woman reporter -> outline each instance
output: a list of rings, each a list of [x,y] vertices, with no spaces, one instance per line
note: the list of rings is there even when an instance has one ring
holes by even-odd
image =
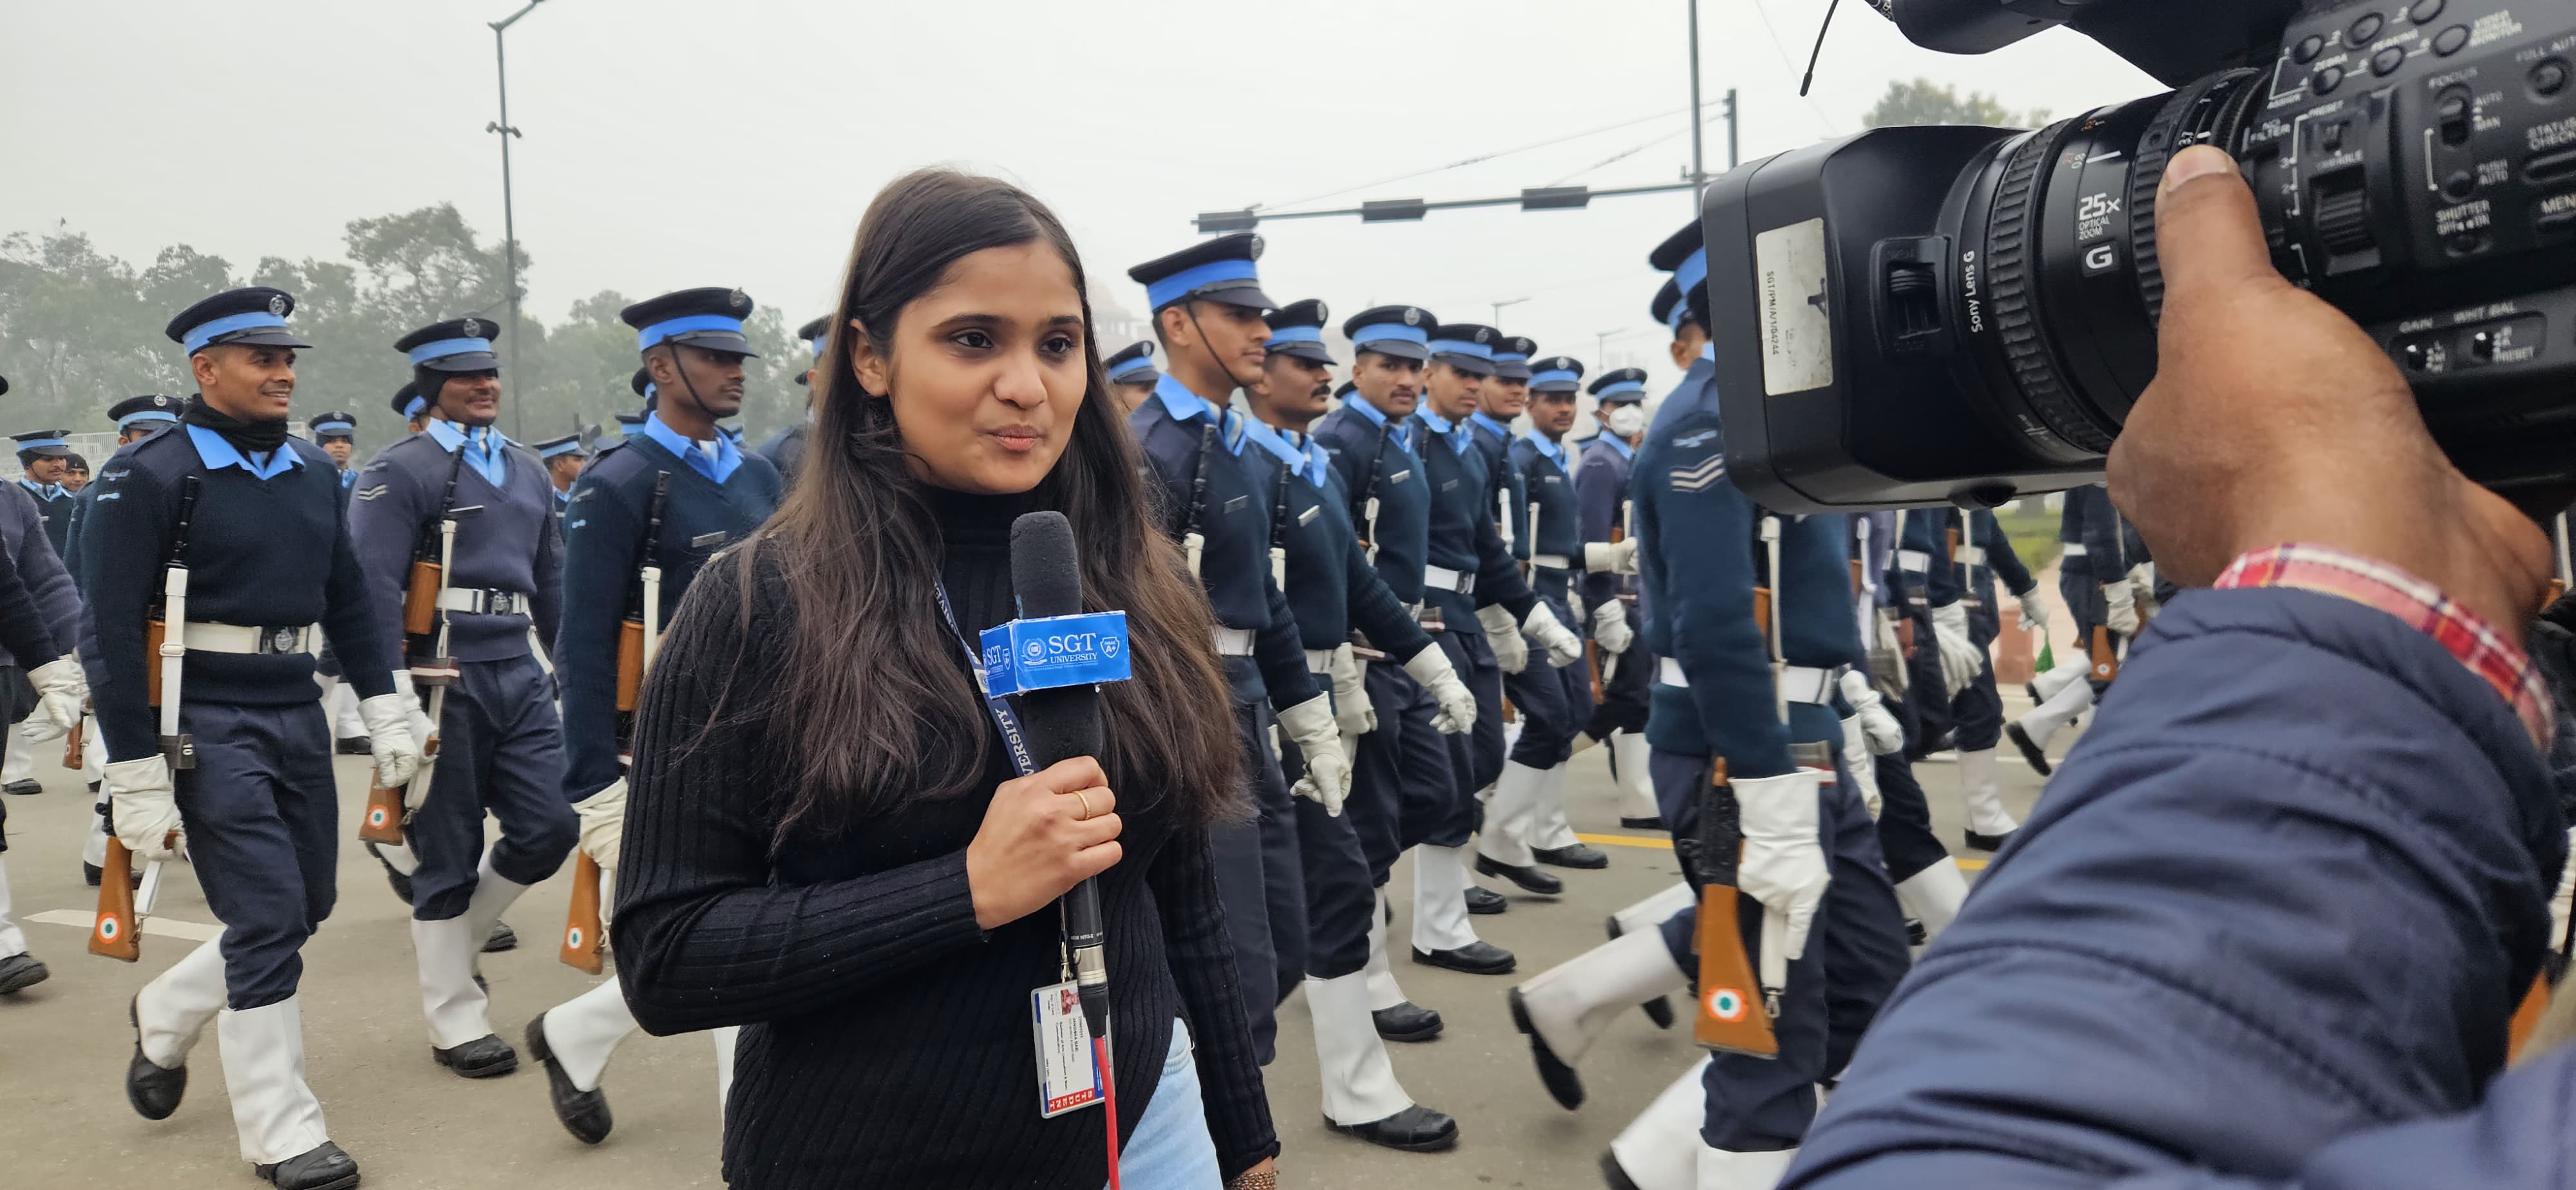
[[[1097,874],[1107,939],[1124,1185],[1142,1190],[1265,1184],[1277,1147],[1240,1002],[1205,839],[1208,823],[1237,814],[1237,761],[1205,603],[1153,526],[1136,456],[1102,380],[1079,259],[1061,223],[1033,197],[997,180],[929,169],[890,184],[862,220],[819,377],[818,419],[798,485],[763,531],[693,585],[659,651],[638,718],[615,929],[624,992],[641,1026],[657,1034],[744,1025],[726,1124],[724,1175],[734,1188],[853,1186],[1100,1187],[1107,1155],[1098,1108],[1041,1119],[1030,993],[1063,979],[1056,897]],[[1077,533],[1086,605],[1127,612],[1134,678],[1104,687],[1105,752],[1017,778],[941,606],[943,592],[966,639],[1013,616],[1007,536],[1017,515],[1059,509]]]

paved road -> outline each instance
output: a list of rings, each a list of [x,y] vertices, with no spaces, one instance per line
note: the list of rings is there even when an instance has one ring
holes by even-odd
[[[370,1187],[612,1187],[633,1190],[715,1186],[719,1128],[710,1045],[703,1037],[631,1039],[607,1075],[617,1131],[597,1148],[576,1143],[551,1118],[543,1075],[533,1064],[506,1078],[469,1083],[433,1065],[418,1003],[405,913],[362,848],[342,846],[339,908],[307,949],[303,997],[308,1067],[335,1139],[362,1161]],[[48,1190],[143,1178],[166,1187],[256,1186],[237,1152],[212,1032],[195,1053],[189,1097],[170,1120],[147,1123],[127,1107],[120,1080],[132,1045],[124,1012],[134,991],[193,944],[146,930],[143,961],[129,966],[83,953],[95,893],[82,885],[77,853],[90,799],[49,754],[36,771],[47,792],[8,800],[8,873],[17,913],[53,979],[0,1002],[0,1115],[8,1136],[1,1186]],[[1562,1111],[1544,1093],[1502,1006],[1507,980],[1440,972],[1398,959],[1398,975],[1413,999],[1444,1012],[1449,1030],[1433,1043],[1394,1047],[1397,1072],[1417,1099],[1460,1117],[1464,1142],[1449,1155],[1394,1155],[1327,1132],[1321,1122],[1314,1055],[1302,996],[1280,1009],[1279,1057],[1267,1074],[1288,1184],[1309,1187],[1400,1186],[1414,1190],[1595,1186],[1597,1157],[1620,1127],[1697,1056],[1685,1031],[1659,1032],[1639,1013],[1623,1019],[1585,1061],[1591,1100],[1579,1114]],[[1672,854],[1659,838],[1617,828],[1604,749],[1576,758],[1570,792],[1573,823],[1612,855],[1607,872],[1569,874],[1564,898],[1514,897],[1508,915],[1475,919],[1484,938],[1518,952],[1523,972],[1537,972],[1600,943],[1604,916],[1677,880]],[[518,952],[484,956],[496,1028],[515,1044],[528,1019],[592,985],[554,957],[570,880],[560,877],[530,892],[507,916],[525,940]],[[191,875],[176,867],[158,908],[158,926],[181,929],[213,923]],[[1954,765],[1934,762],[1921,767],[1940,835],[1956,847],[1962,827]],[[2040,779],[2005,748],[2004,799],[2019,814],[2037,797]],[[344,828],[353,832],[367,773],[363,757],[339,762]],[[1399,897],[1394,937],[1406,938],[1408,905]]]

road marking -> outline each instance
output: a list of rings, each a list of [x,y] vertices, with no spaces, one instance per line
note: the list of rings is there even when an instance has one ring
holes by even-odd
[[[1665,850],[1670,851],[1672,846],[1670,839],[1644,836],[1578,833],[1577,837],[1579,841],[1590,844]],[[1989,864],[1984,858],[1960,857],[1954,861],[1960,869],[1968,871],[1981,871]]]
[[[140,932],[148,936],[170,937],[200,942],[213,940],[222,934],[224,926],[154,916],[143,919]],[[26,920],[36,923],[70,926],[87,932],[94,928],[97,920],[97,913],[71,910],[50,910],[31,915]]]

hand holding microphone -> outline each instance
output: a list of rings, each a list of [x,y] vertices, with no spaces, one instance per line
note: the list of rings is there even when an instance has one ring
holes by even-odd
[[[1061,761],[1031,776],[1006,781],[997,788],[978,833],[966,848],[966,866],[978,926],[988,931],[1049,906],[1083,880],[1105,871],[1119,861],[1121,822],[1103,772],[1095,758],[1084,756]]]

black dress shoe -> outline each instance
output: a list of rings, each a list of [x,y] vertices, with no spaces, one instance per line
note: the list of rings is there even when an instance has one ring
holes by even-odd
[[[32,795],[41,793],[43,788],[40,782],[32,779],[15,780],[0,786],[0,793],[15,795]]]
[[[1514,1027],[1528,1038],[1538,1073],[1543,1085],[1554,1100],[1569,1111],[1579,1108],[1585,1100],[1585,1090],[1576,1071],[1557,1057],[1529,1020],[1522,994],[1515,988],[1507,991],[1507,1002]]]
[[[1479,853],[1475,860],[1475,871],[1482,875],[1503,877],[1528,892],[1543,895],[1560,895],[1565,889],[1560,878],[1532,867],[1524,867],[1505,864]]]
[[[2024,691],[2026,695],[2034,705],[2044,701],[2038,691],[2035,682],[2024,684]]]
[[[1412,949],[1413,961],[1469,974],[1500,975],[1511,973],[1517,965],[1513,953],[1487,942],[1479,940],[1462,947],[1450,950],[1427,951],[1418,947]]]
[[[1610,865],[1607,855],[1588,845],[1579,842],[1563,848],[1533,848],[1533,855],[1541,863],[1564,868],[1583,870],[1604,870]]]
[[[340,755],[361,756],[368,756],[372,754],[371,737],[365,736],[341,738],[335,743],[335,752]]]
[[[543,1031],[542,1014],[525,1028],[524,1038],[529,1054],[543,1065],[548,1078],[550,1099],[557,1118],[572,1135],[586,1144],[599,1144],[613,1128],[612,1115],[603,1090],[580,1091],[547,1047]]]
[[[277,1164],[254,1164],[256,1174],[281,1190],[349,1190],[359,1185],[361,1178],[357,1163],[334,1143],[326,1141],[315,1148]]]
[[[1437,1011],[1419,1006],[1408,1001],[1390,1008],[1373,1010],[1371,1014],[1377,1032],[1383,1040],[1397,1042],[1425,1042],[1438,1037],[1444,1028],[1444,1020]]]
[[[1929,940],[1927,927],[1919,919],[1907,918],[1905,924],[1909,947],[1920,947],[1928,945]]]
[[[1384,1119],[1356,1125],[1345,1125],[1326,1119],[1329,1129],[1384,1147],[1411,1152],[1445,1151],[1456,1146],[1459,1131],[1455,1120],[1441,1112],[1416,1104]]]
[[[2042,748],[2034,742],[2017,721],[2006,724],[2005,733],[2036,772],[2044,776],[2051,774],[2052,768]]]
[[[126,1078],[126,1089],[130,1105],[145,1119],[161,1120],[171,1115],[182,1100],[188,1079],[186,1067],[162,1068],[145,1057],[140,1044],[139,1017],[134,1001],[129,1001],[129,1022],[134,1028],[136,1041]]]
[[[1674,1009],[1667,997],[1658,996],[1641,1004],[1641,1009],[1657,1028],[1669,1030],[1675,1023]]]
[[[1491,916],[1505,913],[1508,909],[1508,901],[1500,894],[1479,886],[1469,885],[1464,898],[1470,914]]]
[[[505,922],[497,922],[480,949],[483,954],[513,950],[518,946],[519,940],[513,929]]]
[[[1655,830],[1663,829],[1664,825],[1660,817],[1647,818],[1622,816],[1620,820],[1621,826],[1626,829]]]
[[[453,1070],[461,1076],[476,1079],[502,1076],[514,1072],[520,1063],[516,1052],[494,1033],[447,1049],[432,1048],[437,1063]]]
[[[1604,1151],[1599,1161],[1599,1166],[1603,1176],[1605,1185],[1611,1190],[1641,1190],[1618,1163],[1615,1153],[1610,1151]]]
[[[397,870],[385,858],[374,842],[364,844],[370,855],[376,858],[385,871],[389,884],[400,899],[407,905],[413,904],[413,883],[411,877]]]
[[[2000,850],[2009,840],[2015,832],[2008,832],[1998,835],[1985,835],[1970,829],[1965,832],[1966,845],[1971,849],[1992,852]]]
[[[29,954],[22,952],[0,958],[0,994],[14,993],[48,979],[50,974],[46,965]]]

